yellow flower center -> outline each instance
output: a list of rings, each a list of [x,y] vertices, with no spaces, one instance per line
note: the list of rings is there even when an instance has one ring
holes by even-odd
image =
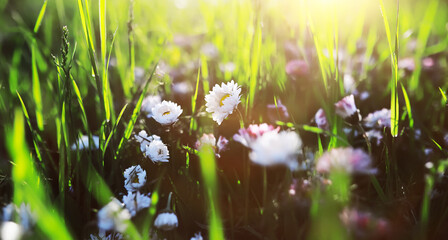
[[[230,94],[227,94],[223,96],[220,101],[219,105],[221,106],[225,105],[223,103],[223,101],[229,97],[230,97]]]
[[[170,113],[170,111],[167,111],[162,114],[163,116],[171,114]]]
[[[133,180],[132,182],[135,183],[139,183],[139,178],[136,176]]]

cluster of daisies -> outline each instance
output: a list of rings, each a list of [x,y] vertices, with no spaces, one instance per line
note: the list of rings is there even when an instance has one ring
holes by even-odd
[[[252,124],[245,128],[241,128],[233,136],[233,141],[237,142],[249,149],[249,159],[255,164],[267,167],[269,166],[282,165],[288,168],[292,171],[305,170],[309,168],[303,161],[299,161],[302,152],[302,140],[297,132],[290,130],[282,130],[266,123]],[[114,198],[99,210],[97,215],[99,232],[97,235],[90,235],[90,239],[123,239],[124,234],[132,219],[141,211],[151,206],[151,193],[141,192],[147,181],[146,171],[139,165],[133,165],[124,171],[124,184],[127,194],[123,196],[121,201]],[[376,174],[376,169],[372,167],[372,161],[370,156],[362,150],[347,147],[332,149],[326,152],[315,161],[314,167],[318,173],[327,174],[334,170],[343,171],[349,174]],[[390,110],[384,109],[368,114],[363,120],[359,110],[356,106],[353,94],[345,97],[334,105],[334,111],[349,123],[362,125],[369,130],[364,133],[369,140],[374,139],[381,142],[382,130],[386,127],[390,127]],[[218,84],[205,97],[207,111],[219,126],[231,114],[236,111],[241,97],[241,88],[232,80],[231,82]],[[176,123],[183,111],[179,105],[170,101],[162,101],[161,96],[148,96],[143,101],[141,110],[146,113],[147,118],[152,118],[164,127],[168,127]],[[143,130],[134,136],[142,155],[156,164],[163,164],[170,162],[170,153],[167,145],[159,135],[148,135],[147,131]],[[169,231],[178,227],[178,219],[175,213],[170,209],[172,193],[170,193],[166,208],[159,212],[154,222],[154,227],[162,231]],[[216,137],[212,134],[204,133],[195,143],[195,149],[199,150],[206,145],[211,146],[218,158],[228,147],[229,140],[222,136]],[[98,148],[99,140],[97,136],[88,137],[83,135],[76,143],[72,145],[72,149]],[[330,130],[324,109],[319,109],[315,115],[315,122],[318,127],[324,130]],[[17,226],[25,228],[29,228],[33,221],[29,210],[22,210],[24,204],[19,211],[21,218],[23,223]],[[4,212],[4,221],[10,221],[12,208],[9,204]],[[275,108],[283,111],[285,116],[289,115],[286,108],[279,101]],[[201,233],[197,233],[192,239],[202,239]]]

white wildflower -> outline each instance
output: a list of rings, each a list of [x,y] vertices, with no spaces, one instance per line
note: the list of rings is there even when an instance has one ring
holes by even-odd
[[[292,170],[297,170],[299,166],[297,159],[297,157],[301,150],[302,142],[298,134],[294,132],[283,131],[278,133],[275,131],[270,131],[265,133],[256,140],[251,146],[252,151],[249,155],[250,158],[254,163],[265,166],[278,165],[284,165],[288,166]]]
[[[338,171],[343,171],[350,174],[356,173],[367,174],[372,174],[376,173],[376,169],[372,168],[371,165],[372,161],[369,155],[360,149],[354,149],[349,147],[347,148],[335,148],[328,151],[321,156],[317,161],[316,170],[321,173],[328,173],[335,170]]]
[[[132,166],[128,168],[124,171],[124,175],[125,179],[124,186],[128,191],[133,192],[131,191],[136,191],[143,186],[146,182],[146,171],[142,169],[140,165],[135,165],[137,166]]]
[[[105,231],[114,229],[119,232],[124,232],[127,227],[126,221],[130,219],[131,215],[127,209],[123,209],[122,203],[115,198],[113,198],[108,204],[98,211],[98,226],[101,230],[105,230]]]
[[[169,160],[169,151],[167,146],[160,140],[152,140],[146,147],[145,151],[145,155],[151,159],[154,163],[163,162],[168,162]],[[153,135],[153,136],[158,137],[157,135]]]
[[[178,219],[176,215],[174,213],[170,212],[163,212],[165,213],[160,213],[155,220],[154,225],[156,228],[161,229],[165,231],[173,230],[173,229],[178,227]]]
[[[391,110],[389,109],[384,108],[382,109],[374,112],[367,115],[367,116],[363,121],[365,126],[369,128],[374,128],[374,127],[378,128],[391,127]]]
[[[89,149],[89,138],[87,135],[83,135],[82,137],[78,139],[77,143],[72,144],[71,149],[71,150],[75,150],[77,149],[81,150],[85,149]],[[98,149],[99,147],[99,137],[97,136],[92,135],[93,144],[92,148],[94,149]]]
[[[325,130],[329,130],[329,125],[327,120],[326,115],[323,109],[321,108],[316,112],[315,117],[315,121],[318,128]]]
[[[189,239],[192,240],[203,240],[203,238],[200,232],[196,233],[195,234],[192,238]]]
[[[341,100],[339,102],[335,103],[335,112],[340,116],[345,119],[349,118],[353,118],[354,121],[360,121],[361,117],[355,103],[354,96],[353,94],[350,95],[345,97]]]
[[[148,196],[151,194],[146,195],[141,193],[137,191],[136,193],[128,192],[128,195],[124,196],[123,197],[123,202],[125,206],[129,211],[131,215],[131,216],[135,216],[137,212],[145,208],[149,207],[151,202],[151,198]]]
[[[20,240],[24,234],[24,230],[22,226],[16,223],[10,221],[6,221],[0,224],[0,239],[7,240]]]
[[[162,101],[162,102],[153,107],[152,110],[153,118],[158,122],[163,125],[170,125],[176,122],[183,111],[179,105],[173,102],[169,101]]]
[[[239,86],[233,81],[226,83],[222,83],[220,87],[217,83],[213,88],[213,90],[209,92],[209,94],[205,96],[206,106],[206,111],[212,114],[213,120],[217,122],[220,125],[225,118],[229,115],[233,113],[234,110],[240,102],[240,96],[241,90]]]
[[[147,113],[147,118],[151,118],[153,116],[152,112],[152,108],[156,106],[157,104],[161,103],[161,97],[158,95],[149,95],[143,99],[141,107],[141,111]]]

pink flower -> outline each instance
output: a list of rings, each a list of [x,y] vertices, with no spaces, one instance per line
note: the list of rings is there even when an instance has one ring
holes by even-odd
[[[315,120],[317,127],[324,130],[328,130],[329,129],[329,125],[327,121],[326,115],[323,109],[321,108],[316,112],[315,116]]]
[[[255,141],[258,138],[264,134],[264,133],[273,131],[278,132],[280,128],[275,128],[271,125],[269,125],[265,123],[258,125],[254,124],[245,129],[240,129],[237,134],[234,135],[233,138],[236,141],[247,147],[250,147]]]
[[[344,171],[350,174],[360,173],[361,174],[374,174],[378,171],[371,167],[372,160],[371,160],[370,156],[360,149],[354,149],[349,147],[347,148],[335,148],[328,151],[321,156],[317,161],[316,170],[321,173],[328,173],[332,171]]]
[[[303,60],[292,60],[287,63],[285,68],[286,72],[289,76],[296,77],[301,77],[305,76],[309,74],[309,65]]]
[[[353,120],[358,121],[362,120],[361,119],[361,115],[360,117],[359,111],[356,106],[353,94],[350,95],[345,97],[341,100],[339,102],[335,103],[335,110],[338,115],[345,119],[349,118],[353,118]]]

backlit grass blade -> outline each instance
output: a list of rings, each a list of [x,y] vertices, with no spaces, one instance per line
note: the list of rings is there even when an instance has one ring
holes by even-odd
[[[31,54],[32,76],[32,89],[33,97],[36,109],[35,110],[37,125],[39,130],[42,131],[44,126],[43,119],[43,115],[42,111],[43,107],[40,84],[38,71],[37,66],[36,58],[37,44],[34,38],[31,44]]]
[[[25,140],[24,118],[19,109],[15,109],[14,128],[7,128],[7,132],[5,140],[7,144],[7,149],[11,158],[14,163],[12,171],[12,178],[14,182],[14,203],[19,206],[23,203],[28,203],[31,209],[40,219],[36,222],[37,226],[47,238],[56,240],[63,239],[71,240],[72,237],[65,225],[65,221],[61,217],[47,194],[49,192],[43,179],[37,171]]]
[[[43,18],[45,14],[47,4],[47,0],[45,0],[39,14],[33,30],[35,34],[36,33],[37,33],[42,22]]]
[[[406,109],[408,114],[409,122],[409,126],[412,130],[414,124],[414,120],[413,118],[411,106],[410,102],[409,97],[406,90],[403,85],[402,83],[401,86],[405,102]]]
[[[106,57],[107,53],[106,49],[107,45],[106,30],[106,0],[99,0],[99,15],[100,37],[101,58],[102,74],[102,82],[103,90],[102,88],[104,99],[104,104],[105,114],[106,120],[110,120],[111,114],[110,105],[109,101],[111,98],[110,94],[108,78],[107,69],[107,62]]]
[[[21,60],[22,50],[23,49],[19,48],[15,50],[14,51],[13,55],[11,63],[12,62],[11,66],[9,70],[9,83],[10,93],[13,94],[16,92],[18,86],[19,74],[19,67]]]
[[[397,89],[398,85],[398,30],[399,4],[397,0],[397,21],[395,39],[395,51],[394,49],[391,36],[390,26],[386,11],[382,0],[380,0],[380,8],[383,18],[386,33],[389,46],[390,55],[391,59],[392,75],[391,92],[391,133],[393,137],[397,137],[398,135],[399,106]]]
[[[210,239],[219,240],[225,239],[224,237],[222,221],[220,215],[219,211],[218,188],[218,184],[216,174],[216,168],[215,157],[213,149],[208,145],[204,145],[199,152],[199,153],[202,178],[204,182],[204,189],[206,192],[208,202],[208,206],[210,211],[209,220],[209,233]]]

